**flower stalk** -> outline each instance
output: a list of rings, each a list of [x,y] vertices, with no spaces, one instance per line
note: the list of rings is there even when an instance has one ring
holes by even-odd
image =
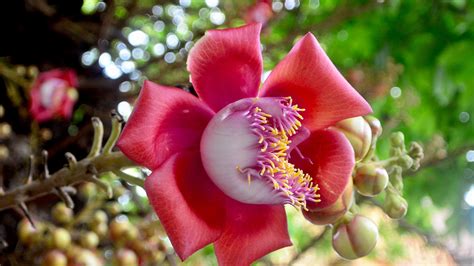
[[[121,179],[129,183],[137,186],[144,187],[144,180],[140,178],[127,174],[122,171],[118,170],[113,170],[112,173]]]
[[[65,156],[68,162],[68,166],[64,167],[51,175],[47,163],[48,154],[46,150],[42,152],[43,171],[36,180],[33,180],[34,159],[30,156],[30,170],[26,180],[25,184],[6,191],[0,185],[0,211],[10,208],[19,208],[24,212],[26,217],[30,216],[26,206],[26,202],[54,192],[65,202],[66,206],[72,208],[74,204],[68,193],[75,193],[75,189],[70,186],[86,181],[95,183],[106,192],[110,199],[112,196],[112,188],[104,181],[99,179],[100,175],[107,172],[114,172],[126,181],[136,185],[143,185],[143,180],[133,179],[129,176],[121,173],[120,169],[135,166],[137,165],[120,152],[111,152],[120,133],[122,120],[119,116],[113,114],[112,123],[112,131],[101,153],[103,132],[103,125],[99,118],[93,117],[92,121],[94,128],[94,138],[91,150],[87,157],[79,161],[75,157],[72,153],[66,153]]]
[[[122,125],[124,121],[120,114],[114,110],[111,115],[112,117],[112,127],[111,132],[107,141],[104,146],[102,153],[105,154],[109,154],[112,150],[120,135],[122,127]]]
[[[99,118],[95,117],[92,117],[91,121],[92,121],[94,132],[94,134],[92,146],[89,155],[86,157],[90,158],[98,156],[100,154],[100,150],[102,146],[102,140],[104,132],[104,130],[102,122]]]

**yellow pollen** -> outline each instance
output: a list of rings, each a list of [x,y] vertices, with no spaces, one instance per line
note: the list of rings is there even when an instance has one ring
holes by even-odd
[[[273,184],[274,190],[279,190],[286,195],[293,206],[307,210],[306,203],[309,196],[312,201],[319,201],[317,191],[319,190],[318,186],[313,183],[312,177],[296,167],[288,161],[288,152],[291,141],[289,137],[295,135],[302,125],[301,120],[304,118],[297,112],[306,110],[295,105],[292,105],[292,100],[290,96],[287,98],[290,107],[296,112],[293,113],[294,117],[289,119],[284,123],[274,123],[269,126],[267,118],[273,117],[270,114],[263,112],[261,108],[257,107],[254,109],[256,120],[261,125],[256,125],[256,127],[271,134],[272,138],[265,139],[264,135],[259,133],[259,138],[258,143],[263,145],[259,151],[266,153],[267,158],[263,159],[263,164],[259,172],[261,176],[267,174],[269,179]],[[249,185],[251,177],[247,175]],[[298,191],[296,195],[293,191]],[[293,190],[295,188],[298,190]]]

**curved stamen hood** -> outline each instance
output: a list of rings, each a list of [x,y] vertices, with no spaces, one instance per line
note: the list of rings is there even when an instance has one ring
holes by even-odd
[[[201,142],[201,154],[204,167],[212,181],[227,195],[241,202],[255,204],[290,204],[294,206],[306,208],[306,201],[317,202],[319,197],[317,193],[318,187],[309,176],[288,161],[290,151],[307,136],[301,121],[303,117],[300,113],[305,110],[293,105],[291,97],[266,97],[262,98],[246,98],[230,104],[217,113],[205,129]]]

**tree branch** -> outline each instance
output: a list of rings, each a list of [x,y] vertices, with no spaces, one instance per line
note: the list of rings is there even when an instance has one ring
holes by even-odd
[[[2,196],[0,193],[0,211],[17,206],[23,202],[26,202],[50,193],[54,192],[55,188],[73,185],[77,183],[89,180],[93,174],[88,170],[92,167],[96,169],[99,174],[127,167],[137,166],[131,161],[121,152],[114,152],[107,154],[102,154],[96,157],[90,158],[86,158],[77,162],[74,168],[65,167],[61,169],[47,178],[42,180],[38,179],[28,184],[17,187],[6,192]]]

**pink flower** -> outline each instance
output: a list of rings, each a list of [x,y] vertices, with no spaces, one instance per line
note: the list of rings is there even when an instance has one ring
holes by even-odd
[[[130,118],[118,143],[119,148],[130,158],[153,171],[146,180],[145,186],[150,202],[158,215],[177,253],[183,260],[206,245],[213,243],[218,262],[223,265],[247,265],[268,253],[291,244],[288,233],[284,204],[311,209],[327,207],[336,201],[348,183],[354,164],[354,153],[350,144],[343,134],[329,128],[340,120],[370,113],[371,108],[340,74],[324,52],[312,34],[305,35],[276,67],[260,89],[262,66],[259,38],[261,23],[238,28],[208,31],[190,52],[188,63],[191,79],[199,98],[179,89],[159,85],[146,81]]]
[[[274,14],[272,10],[272,1],[270,0],[256,0],[256,3],[253,5],[246,11],[245,16],[245,21],[248,23],[261,23],[264,25],[272,18]]]
[[[40,73],[33,85],[30,94],[30,112],[36,122],[42,122],[50,120],[56,117],[70,118],[73,110],[73,107],[78,97],[75,87],[77,86],[77,78],[75,72],[72,70],[67,70],[55,69],[49,71]]]

